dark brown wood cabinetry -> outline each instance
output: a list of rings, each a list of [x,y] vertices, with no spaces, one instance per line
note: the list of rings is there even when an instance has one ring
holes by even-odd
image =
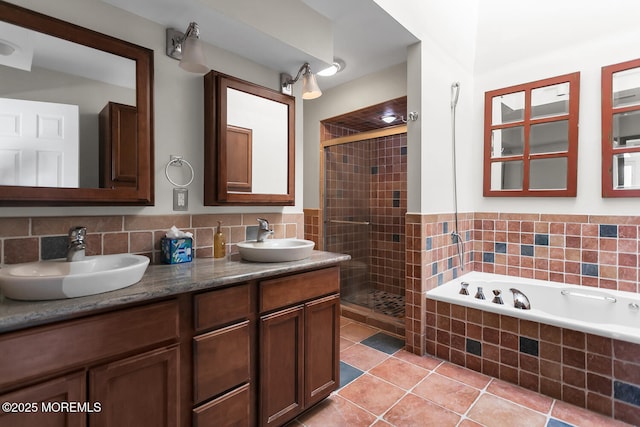
[[[179,405],[178,394],[178,347],[160,349],[103,365],[89,370],[89,400],[101,403],[101,411],[89,413],[90,426],[95,427],[124,426],[145,426],[169,427],[179,425],[178,414]]]
[[[82,413],[48,412],[41,407],[49,402],[72,401],[84,401],[86,394],[85,387],[86,381],[85,372],[76,372],[42,383],[17,390],[0,396],[1,403],[8,402],[15,406],[7,411],[4,407],[0,414],[0,426],[7,427],[26,427],[30,426],[49,427],[82,427],[86,425],[86,415]]]
[[[178,337],[178,309],[176,301],[165,301],[141,307],[132,308],[7,334],[0,336],[0,351],[3,361],[0,365],[0,401],[17,403],[15,413],[0,412],[0,427],[29,426],[85,426],[88,418],[90,426],[139,425],[178,426],[178,353],[175,343]],[[30,412],[24,412],[25,405],[33,405]]]
[[[260,317],[261,370],[260,405],[260,417],[262,426],[281,425],[301,413],[304,408],[303,382],[304,376],[304,306],[298,306]]]
[[[339,386],[339,269],[334,267],[260,282],[260,308],[265,311],[276,309],[276,311],[263,314],[260,319],[260,426],[280,426],[326,397]]]
[[[0,411],[0,427],[41,426],[49,427],[144,426],[281,426],[329,395],[339,385],[339,268],[331,267],[255,281],[251,281],[197,293],[185,293],[166,300],[3,334],[0,338],[0,402],[14,402],[23,404],[16,413]],[[46,402],[81,404],[70,411],[42,411]],[[33,412],[26,412],[24,404],[35,404]]]
[[[193,371],[194,399],[193,420],[195,425],[200,426],[222,425],[227,426],[255,426],[253,405],[255,360],[255,310],[251,310],[255,285],[246,283],[224,289],[211,291],[199,294],[194,297],[194,330],[204,332],[193,337]]]

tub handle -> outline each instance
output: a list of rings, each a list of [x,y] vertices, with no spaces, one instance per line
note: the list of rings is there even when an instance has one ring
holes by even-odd
[[[614,297],[607,295],[593,295],[580,292],[578,292],[566,289],[564,289],[560,291],[562,295],[565,295],[581,297],[595,299],[608,301],[612,303],[616,303],[617,299]]]

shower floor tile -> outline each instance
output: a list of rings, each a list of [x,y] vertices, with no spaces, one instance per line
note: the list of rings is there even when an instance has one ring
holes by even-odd
[[[343,297],[347,302],[371,308],[376,312],[399,319],[404,319],[405,309],[405,299],[403,295],[400,295],[378,290],[364,290]]]

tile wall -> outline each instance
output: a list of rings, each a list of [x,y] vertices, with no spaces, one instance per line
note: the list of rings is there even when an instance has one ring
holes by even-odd
[[[453,215],[407,215],[407,314],[406,325],[407,349],[417,354],[428,353],[598,412],[634,423],[640,421],[640,346],[510,318],[497,317],[468,309],[449,307],[437,308],[425,298],[427,291],[462,274],[449,235],[454,224]],[[627,216],[550,215],[475,212],[461,215],[460,230],[468,243],[464,266],[469,270],[535,278],[609,289],[638,292],[638,242],[640,218]]]
[[[405,215],[407,211],[407,141],[406,134],[401,134],[368,141],[370,152],[371,165],[370,186],[370,220],[372,224],[371,231],[371,282],[376,289],[395,294],[404,295],[405,287],[406,242],[405,229]]]
[[[237,252],[234,244],[244,240],[254,238],[257,231],[256,217],[264,217],[271,223],[277,238],[293,237],[302,238],[304,231],[304,214],[200,214],[141,216],[127,215],[69,217],[36,217],[0,218],[0,255],[4,265],[65,257],[67,233],[70,227],[79,225],[87,227],[87,255],[122,253],[126,252],[146,255],[156,264],[160,259],[160,239],[173,224],[180,229],[192,232],[194,236],[195,257],[208,258],[213,257],[213,239],[218,220],[223,222],[222,230],[225,235],[229,253]]]
[[[491,213],[475,213],[473,234],[474,270],[581,285],[634,292],[638,292],[639,267],[638,258],[639,251],[640,217],[631,216],[563,215]]]
[[[455,229],[455,218],[453,214],[424,215],[408,214],[406,218],[406,287],[405,296],[406,300],[405,329],[407,350],[420,355],[425,354],[426,326],[426,292],[431,289],[456,277],[465,271],[460,269],[457,247],[450,234]],[[473,221],[473,214],[463,213],[458,216],[459,233],[465,241],[464,270],[472,270],[473,250],[472,233]]]
[[[323,249],[323,242],[321,236],[321,225],[322,217],[320,209],[304,209],[304,239],[310,240],[315,243],[315,249],[319,250]]]
[[[426,343],[427,353],[496,378],[501,379],[566,402],[633,424],[640,422],[640,345],[547,325],[433,300],[426,299]]]

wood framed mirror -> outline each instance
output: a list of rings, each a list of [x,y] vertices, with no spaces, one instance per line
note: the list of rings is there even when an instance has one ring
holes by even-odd
[[[153,51],[101,33],[5,2],[0,0],[0,48],[9,53],[0,57],[0,206],[127,205],[152,205],[154,200],[153,133]]]
[[[282,206],[294,204],[295,158],[295,98],[264,87],[211,70],[204,78],[205,98],[205,162],[204,205],[273,205]]]
[[[484,167],[483,196],[504,197],[575,197],[577,192],[577,165],[580,73],[569,74],[495,90],[485,93]]]

